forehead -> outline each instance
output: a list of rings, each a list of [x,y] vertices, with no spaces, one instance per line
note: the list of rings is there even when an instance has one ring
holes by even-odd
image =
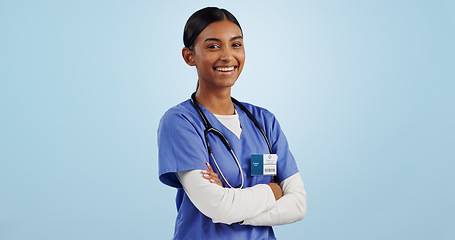
[[[239,27],[234,23],[228,20],[222,20],[224,21],[220,21],[209,24],[200,34],[197,38],[197,41],[203,41],[208,38],[217,38],[221,40],[231,39],[231,38],[239,36],[242,36],[242,33]]]

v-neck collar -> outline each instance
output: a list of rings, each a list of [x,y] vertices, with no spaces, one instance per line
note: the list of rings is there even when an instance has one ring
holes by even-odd
[[[202,105],[200,103],[196,103],[198,104],[212,126],[213,127],[219,130],[224,134],[230,136],[225,136],[230,140],[233,138],[239,141],[241,140],[245,129],[244,128],[244,118],[247,117],[245,113],[235,104],[234,105],[236,111],[238,115],[240,124],[242,131],[239,137],[230,130],[220,122],[216,116]]]

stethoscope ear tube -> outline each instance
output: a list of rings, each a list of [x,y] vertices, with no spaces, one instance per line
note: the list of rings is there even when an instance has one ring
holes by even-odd
[[[231,96],[232,101],[243,110],[252,121],[259,130],[263,136],[267,144],[270,154],[273,154],[273,152],[269,141],[264,131],[259,123],[247,108],[242,104],[238,101],[232,97]]]
[[[227,149],[230,151],[232,150],[232,148],[229,143],[227,139],[222,132],[221,132],[217,129],[212,127],[208,129],[206,129],[204,133],[206,137],[206,141],[208,140],[207,135],[211,132],[218,136],[221,140]]]
[[[193,106],[197,111],[202,119],[206,129],[206,131],[211,128],[213,128],[209,122],[205,115],[202,111],[198,105],[198,104],[195,97],[196,92],[194,92],[191,96],[191,101]]]
[[[206,143],[207,149],[209,154],[212,154],[212,152],[209,141],[208,140],[208,131],[206,130],[208,130],[207,128],[204,132],[204,135]]]

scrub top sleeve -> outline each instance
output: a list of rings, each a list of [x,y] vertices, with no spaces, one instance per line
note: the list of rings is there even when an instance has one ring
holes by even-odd
[[[178,188],[182,187],[175,174],[176,172],[188,170],[201,169],[206,169],[205,162],[208,162],[208,156],[203,137],[203,133],[199,133],[194,125],[195,121],[190,114],[186,114],[179,112],[174,109],[170,109],[162,118],[158,129],[159,169],[159,177],[160,181],[167,185]]]
[[[270,135],[270,139],[272,147],[272,151],[278,155],[277,168],[277,175],[279,182],[284,180],[298,172],[299,172],[297,165],[293,156],[290,151],[288,142],[284,133],[281,128],[279,123],[275,117],[272,113],[268,112],[270,114],[269,119],[271,119],[269,127],[271,128]]]

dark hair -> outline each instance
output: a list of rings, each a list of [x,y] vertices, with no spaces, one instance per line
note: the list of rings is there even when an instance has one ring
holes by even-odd
[[[221,9],[216,7],[207,7],[197,11],[191,15],[187,22],[185,26],[184,31],[183,41],[185,46],[191,50],[192,50],[194,42],[198,35],[211,23],[226,20],[226,19],[236,24],[240,29],[242,31],[240,24],[237,20],[230,12],[225,9]]]

